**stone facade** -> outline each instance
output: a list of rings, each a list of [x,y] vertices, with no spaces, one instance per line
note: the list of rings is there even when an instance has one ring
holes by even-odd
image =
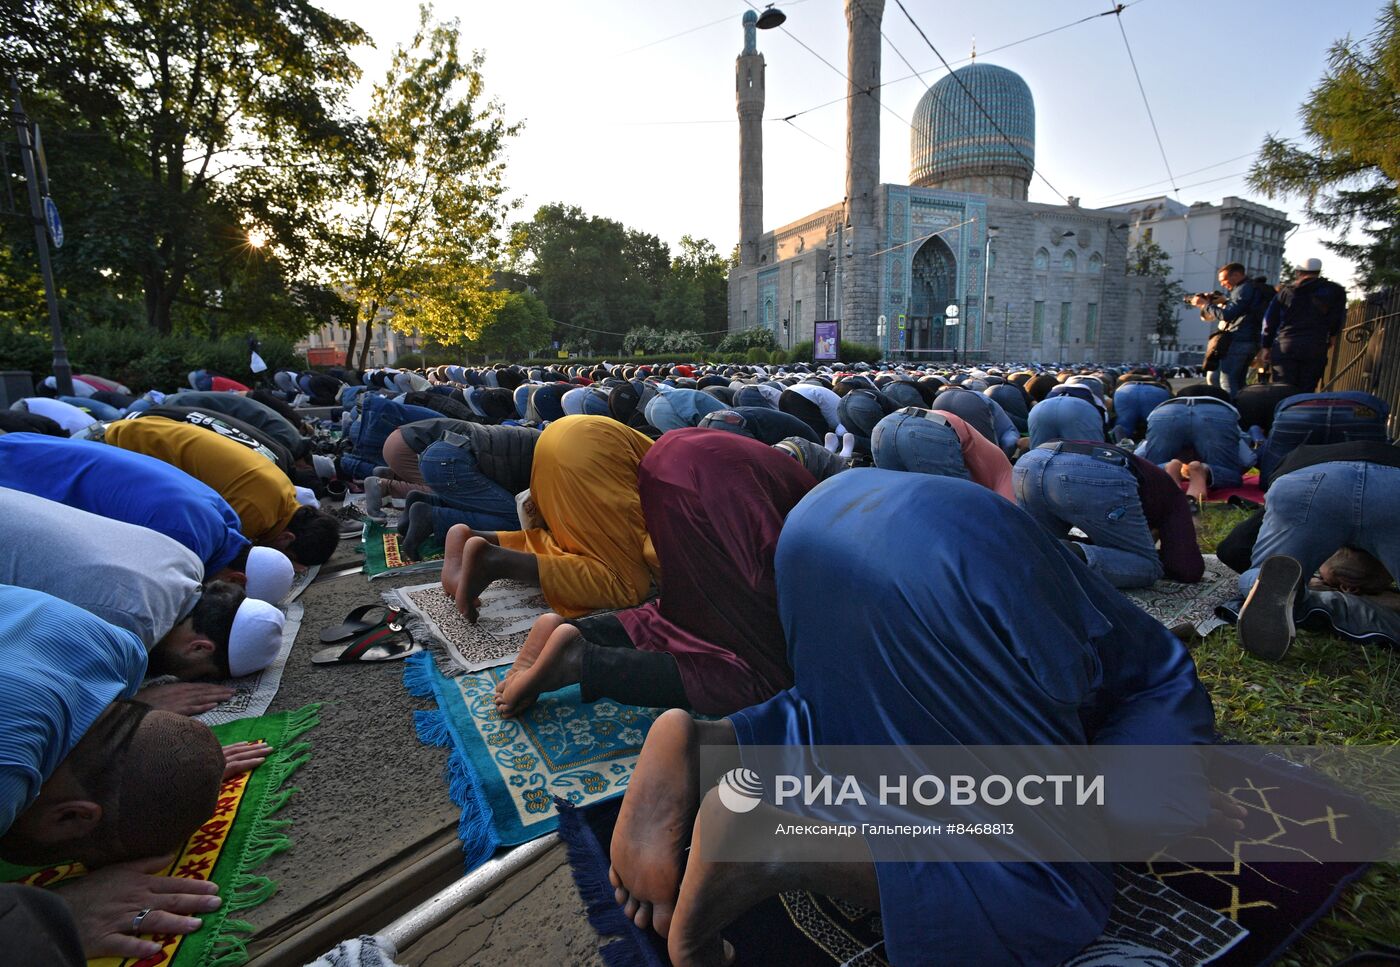
[[[750,10],[744,14],[745,45],[743,51],[736,60],[736,105],[739,121],[740,147],[740,262],[745,265],[757,265],[759,260],[758,241],[763,231],[763,182],[762,117],[765,104],[765,60],[756,48],[756,28],[757,14]]]
[[[881,22],[885,0],[845,0],[845,11],[848,28],[848,55],[846,221],[850,235],[850,258],[845,267],[840,291],[844,339],[869,343],[875,339],[879,300],[879,265],[875,258],[879,235],[878,227],[880,144]]]

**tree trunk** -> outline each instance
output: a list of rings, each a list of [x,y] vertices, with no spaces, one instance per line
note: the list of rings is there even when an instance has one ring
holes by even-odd
[[[348,367],[351,366],[358,340],[358,332],[360,305],[357,300],[354,305],[349,328],[350,334],[346,352],[342,364]]]
[[[368,354],[372,344],[373,326],[378,315],[379,303],[377,299],[372,299],[367,314],[366,328],[364,341],[361,347],[359,360],[357,368],[362,371],[366,368]]]

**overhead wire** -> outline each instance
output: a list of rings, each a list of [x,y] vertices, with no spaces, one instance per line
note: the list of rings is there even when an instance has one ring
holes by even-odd
[[[1173,192],[1179,195],[1180,191],[1171,167],[1137,64],[1122,21],[1121,14],[1124,8],[1123,4],[1117,4],[1110,12],[1114,14],[1146,111],[1163,163],[1173,187]]]

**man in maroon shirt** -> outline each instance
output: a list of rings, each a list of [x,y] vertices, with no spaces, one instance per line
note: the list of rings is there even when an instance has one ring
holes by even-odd
[[[1065,539],[1072,527],[1088,535],[1089,543],[1069,543],[1070,547],[1098,573],[1117,588],[1147,587],[1164,576],[1187,584],[1199,581],[1205,569],[1187,499],[1165,470],[1122,449],[1088,441],[1052,441],[1025,454],[1013,468],[1015,495],[1020,506],[1058,538]]]

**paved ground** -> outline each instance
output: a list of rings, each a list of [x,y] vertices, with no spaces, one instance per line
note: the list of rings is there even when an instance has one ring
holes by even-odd
[[[402,686],[402,663],[324,668],[310,663],[310,656],[319,646],[320,629],[339,620],[355,606],[373,601],[393,582],[369,582],[359,574],[317,581],[301,595],[306,615],[270,712],[294,709],[312,702],[323,702],[320,725],[306,736],[313,745],[313,756],[293,779],[300,790],[278,815],[291,821],[292,848],[269,861],[261,870],[280,884],[278,893],[250,917],[260,930],[252,952],[262,951],[296,927],[371,886],[421,853],[425,844],[455,828],[458,811],[450,802],[442,776],[447,751],[422,745],[413,731],[412,710],[430,707],[432,701],[412,698]],[[357,545],[349,541],[322,572],[328,574],[358,561]]]

